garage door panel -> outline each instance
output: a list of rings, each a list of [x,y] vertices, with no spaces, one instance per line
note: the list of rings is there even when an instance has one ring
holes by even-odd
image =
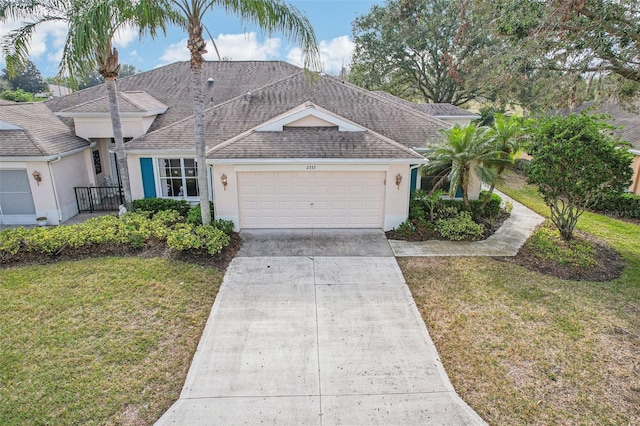
[[[4,223],[28,223],[35,218],[36,211],[30,188],[28,175],[26,170],[0,170],[0,211],[2,214],[0,217]]]
[[[238,172],[238,186],[240,210],[240,228],[272,227],[276,228],[297,227],[321,227],[382,227],[385,188],[383,172]]]

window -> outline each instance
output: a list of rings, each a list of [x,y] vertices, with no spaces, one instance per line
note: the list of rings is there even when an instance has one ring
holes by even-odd
[[[161,197],[196,197],[200,194],[198,192],[197,173],[198,173],[195,159],[191,158],[174,158],[170,159],[158,159],[158,169],[160,177]]]

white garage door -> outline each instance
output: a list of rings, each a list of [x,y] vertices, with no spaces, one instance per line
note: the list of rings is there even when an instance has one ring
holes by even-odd
[[[385,172],[240,172],[238,176],[238,180],[241,228],[379,228],[383,226],[384,203],[385,188],[384,183]]]
[[[29,184],[28,176],[26,170],[0,170],[0,223],[7,224],[24,224],[33,223],[35,218],[35,208]]]

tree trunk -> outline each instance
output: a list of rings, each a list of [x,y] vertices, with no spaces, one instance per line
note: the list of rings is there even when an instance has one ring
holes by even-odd
[[[206,53],[205,47],[206,45],[202,36],[202,26],[195,22],[190,22],[188,47],[191,53],[192,92],[193,96],[194,124],[194,131],[198,177],[198,183],[202,223],[205,225],[211,225],[211,208],[210,208],[206,160],[206,146],[204,130],[204,107],[202,73],[202,63],[205,61],[201,54]]]
[[[113,132],[116,150],[116,155],[117,165],[119,172],[120,179],[123,190],[125,201],[124,203],[126,208],[131,211],[132,209],[132,198],[128,168],[126,154],[124,144],[122,129],[120,112],[117,97],[117,89],[115,76],[105,76],[105,82],[107,89],[108,98]]]
[[[461,186],[463,201],[464,208],[465,210],[470,212],[471,210],[468,197],[468,192],[469,174],[470,172],[466,170],[463,170],[461,176]]]

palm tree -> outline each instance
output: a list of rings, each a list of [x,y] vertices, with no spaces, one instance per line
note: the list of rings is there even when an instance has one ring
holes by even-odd
[[[116,79],[120,68],[117,50],[112,46],[112,41],[117,32],[128,26],[139,27],[141,36],[147,33],[154,37],[158,29],[165,30],[166,22],[177,22],[177,18],[171,12],[165,1],[135,0],[37,0],[35,1],[0,1],[0,22],[11,20],[26,20],[23,26],[11,32],[2,40],[1,47],[6,59],[8,72],[14,73],[21,68],[28,59],[30,41],[36,29],[46,22],[61,21],[69,24],[58,75],[62,76],[68,73],[71,80],[77,82],[79,78],[97,69],[104,78],[107,90],[111,120],[116,148],[116,158],[127,208],[132,209],[132,198],[117,95]]]
[[[443,176],[436,185],[435,189],[441,185],[445,178],[450,181],[450,195],[456,194],[457,188],[461,188],[464,207],[466,211],[471,211],[468,194],[469,185],[474,174],[484,181],[493,182],[496,178],[495,171],[484,165],[485,161],[495,159],[497,155],[493,147],[489,144],[488,131],[485,127],[478,127],[471,125],[464,127],[457,125],[444,133],[444,143],[437,147],[427,157],[429,163],[425,169],[426,173],[439,173]]]
[[[490,188],[479,211],[482,211],[488,203],[489,199],[495,188],[496,183],[500,180],[502,174],[508,165],[513,164],[515,156],[520,149],[520,137],[522,136],[524,129],[519,118],[513,117],[506,118],[503,114],[495,114],[492,126],[488,131],[489,141],[496,153],[497,157],[493,160],[487,160],[486,165],[490,167],[494,167],[498,178],[490,183]]]
[[[211,214],[208,193],[208,183],[206,171],[206,145],[204,131],[204,108],[202,75],[203,55],[207,53],[205,41],[203,35],[204,28],[202,23],[205,13],[217,6],[223,8],[229,13],[237,14],[245,22],[255,23],[263,30],[269,33],[276,31],[283,32],[286,37],[302,47],[305,58],[305,67],[317,67],[319,55],[315,34],[307,18],[294,7],[280,0],[168,0],[177,9],[185,21],[188,33],[188,42],[187,46],[191,54],[190,62],[192,77],[191,81],[192,87],[194,114],[194,127],[196,154],[196,159],[198,166],[198,182],[202,221],[205,225],[211,223]]]

